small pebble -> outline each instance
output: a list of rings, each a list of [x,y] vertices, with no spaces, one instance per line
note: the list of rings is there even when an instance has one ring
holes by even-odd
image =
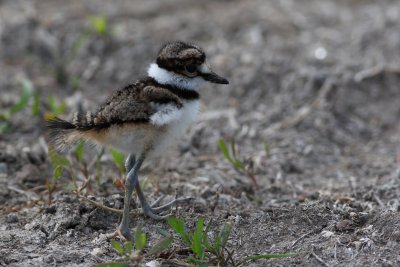
[[[100,248],[94,248],[90,253],[91,255],[96,256],[101,256],[103,254],[103,250]]]
[[[91,228],[87,227],[85,227],[83,228],[83,232],[85,235],[89,235],[91,232]]]
[[[358,241],[354,241],[353,244],[356,250],[360,250],[362,245],[362,242]]]
[[[50,206],[45,209],[45,213],[52,214],[56,213],[56,209],[57,210],[55,205],[51,205],[53,206]]]
[[[352,221],[350,220],[344,219],[346,220],[343,220],[339,222],[335,225],[337,231],[344,232],[344,231],[348,231],[354,229],[354,225]]]
[[[9,223],[15,223],[19,221],[17,214],[13,213],[12,213],[8,214],[8,215],[6,219],[6,222]]]
[[[325,230],[321,232],[321,235],[325,238],[329,238],[335,235],[334,234],[332,231],[330,231]]]
[[[202,213],[207,211],[207,202],[202,198],[196,198],[193,202],[194,211],[197,213]]]
[[[162,266],[161,263],[156,260],[153,260],[145,264],[146,267],[160,267]]]
[[[38,224],[36,221],[32,221],[32,222],[25,225],[24,228],[26,230],[31,230],[37,228]]]

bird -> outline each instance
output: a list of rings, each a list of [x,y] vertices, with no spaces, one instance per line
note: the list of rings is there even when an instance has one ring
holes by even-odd
[[[148,67],[147,76],[115,91],[99,106],[95,112],[80,112],[74,113],[72,120],[68,121],[55,117],[48,120],[50,144],[58,150],[64,150],[69,148],[79,141],[84,141],[94,144],[118,149],[127,155],[125,164],[126,170],[123,215],[120,223],[114,233],[128,240],[133,240],[129,226],[130,222],[129,211],[133,190],[135,190],[144,214],[149,217],[158,220],[165,219],[169,215],[159,215],[181,200],[177,198],[162,206],[156,207],[148,203],[140,186],[138,175],[141,166],[145,159],[163,155],[166,149],[183,135],[190,125],[194,123],[199,112],[200,87],[207,82],[218,84],[229,84],[228,80],[215,73],[211,68],[206,59],[206,55],[202,48],[195,44],[181,41],[173,41],[165,44],[161,47],[155,61]]]

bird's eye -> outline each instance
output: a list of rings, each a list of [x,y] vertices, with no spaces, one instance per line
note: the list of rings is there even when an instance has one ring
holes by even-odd
[[[189,73],[195,73],[197,69],[196,65],[190,64],[185,66],[185,70]]]

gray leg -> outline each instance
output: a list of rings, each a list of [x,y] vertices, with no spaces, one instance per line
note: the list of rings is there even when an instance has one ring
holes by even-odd
[[[125,162],[126,173],[127,172],[128,174],[131,169],[132,169],[136,162],[136,158],[134,154],[129,154]]]
[[[193,198],[177,198],[170,202],[162,206],[156,207],[153,206],[157,205],[162,199],[163,198],[159,198],[154,204],[150,206],[145,198],[145,197],[141,189],[139,182],[138,181],[135,185],[135,189],[142,207],[142,210],[144,214],[151,218],[158,220],[162,220],[166,218],[172,214],[169,214],[161,216],[156,214],[169,209],[172,205],[180,203],[190,202]]]
[[[133,238],[129,226],[129,216],[130,204],[132,196],[133,189],[138,183],[138,176],[137,174],[144,160],[145,156],[141,155],[139,159],[136,162],[133,155],[129,155],[126,162],[126,166],[128,173],[126,179],[125,185],[125,189],[124,206],[122,219],[120,224],[117,229],[118,233],[127,239],[133,241]]]

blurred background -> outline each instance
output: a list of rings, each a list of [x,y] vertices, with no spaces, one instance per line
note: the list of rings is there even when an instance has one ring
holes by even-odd
[[[245,249],[237,244],[243,254],[287,248],[284,244],[272,245],[283,239],[290,243],[302,233],[315,230],[316,222],[324,221],[324,226],[350,219],[350,211],[370,214],[361,224],[353,223],[349,231],[374,223],[375,230],[363,233],[375,242],[373,262],[400,262],[394,251],[398,250],[398,237],[391,239],[399,228],[400,168],[400,103],[400,5],[398,0],[304,1],[286,0],[276,1],[254,0],[248,1],[212,0],[194,1],[174,0],[170,1],[36,0],[1,0],[0,5],[0,198],[6,230],[15,229],[31,220],[40,220],[39,210],[30,217],[20,211],[48,205],[48,198],[55,205],[82,205],[78,203],[58,204],[70,190],[71,177],[64,171],[58,186],[52,190],[54,160],[48,157],[44,117],[56,115],[68,119],[76,110],[92,110],[115,90],[146,75],[147,69],[163,43],[173,40],[189,41],[200,45],[206,52],[212,68],[230,81],[229,86],[207,85],[201,92],[203,103],[201,116],[168,159],[161,159],[147,165],[145,172],[149,179],[148,192],[156,195],[162,193],[173,196],[177,187],[181,195],[196,196],[195,212],[224,219],[239,213],[244,221],[258,227],[238,228],[238,235],[246,245]],[[97,183],[87,194],[107,197],[121,193],[115,183],[121,176],[116,157],[107,151],[99,160],[104,167],[97,176]],[[342,264],[352,257],[347,254],[332,258],[329,251],[338,244],[315,234],[293,250],[307,250],[316,240],[320,241],[322,258],[329,263]],[[270,222],[270,208],[289,210],[282,221]],[[18,262],[33,263],[25,257],[12,255],[10,245],[5,245],[8,257],[3,263]],[[105,222],[95,227],[89,223],[89,232],[108,231],[114,226]],[[257,230],[267,223],[284,226],[271,229],[268,235]],[[84,158],[89,162],[98,151],[88,147]],[[354,242],[361,242],[357,236],[342,242],[344,246],[355,247]],[[97,220],[118,222],[117,215],[111,218],[98,216]],[[374,231],[380,231],[382,240],[373,240],[371,236]],[[337,227],[335,235],[348,237],[344,229]],[[309,259],[301,258],[287,263],[307,264]],[[14,224],[8,222],[10,213],[20,217]],[[25,243],[17,238],[12,245],[19,248]],[[365,264],[365,258],[356,257],[357,264]],[[218,205],[215,212],[208,207],[216,201]],[[82,241],[89,252],[93,247]],[[322,211],[328,205],[334,212]],[[58,261],[64,264],[69,261],[68,257]],[[379,247],[383,238],[390,241]],[[248,209],[253,215],[242,215]],[[292,221],[288,232],[286,223]]]

